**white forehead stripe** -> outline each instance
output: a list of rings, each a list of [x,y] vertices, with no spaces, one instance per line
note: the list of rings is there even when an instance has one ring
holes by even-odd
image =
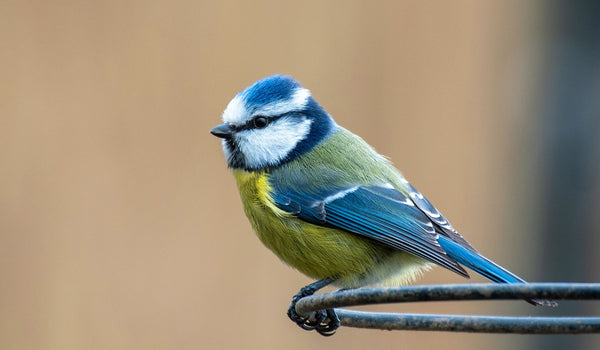
[[[275,101],[264,105],[256,109],[256,111],[252,114],[256,115],[273,116],[280,115],[291,111],[295,111],[304,109],[306,105],[311,94],[309,90],[304,88],[297,88],[291,98],[286,100],[280,101]]]
[[[230,101],[223,113],[222,118],[225,123],[232,124],[244,124],[248,117],[248,112],[245,105],[245,102],[242,96],[238,94]]]
[[[288,112],[301,110],[304,109],[311,94],[309,90],[301,87],[295,90],[291,98],[284,100],[271,102],[263,105],[253,110],[248,110],[244,96],[244,94],[238,94],[231,100],[223,113],[223,121],[230,124],[239,125],[245,124],[250,118],[256,115],[273,116],[277,116]]]

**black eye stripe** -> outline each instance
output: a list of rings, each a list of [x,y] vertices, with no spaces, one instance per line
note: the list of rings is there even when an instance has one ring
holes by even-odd
[[[282,114],[284,115],[276,116],[264,116],[260,115],[254,116],[244,124],[242,125],[230,125],[230,128],[236,132],[246,130],[255,129],[259,129],[259,128],[255,126],[254,121],[255,123],[255,118],[261,116],[267,118],[269,124],[285,116],[287,114]]]

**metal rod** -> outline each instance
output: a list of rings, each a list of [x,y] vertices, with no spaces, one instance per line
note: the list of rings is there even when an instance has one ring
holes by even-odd
[[[413,286],[393,288],[378,288],[345,290],[311,296],[301,299],[295,308],[299,314],[307,315],[316,310],[349,306],[389,303],[430,301],[512,299],[594,300],[600,299],[600,284],[562,283],[532,283],[528,284],[470,284]],[[491,333],[550,334],[600,333],[600,317],[516,317],[494,316],[410,314],[379,313],[336,309],[342,325],[349,327],[394,330],[419,330]]]

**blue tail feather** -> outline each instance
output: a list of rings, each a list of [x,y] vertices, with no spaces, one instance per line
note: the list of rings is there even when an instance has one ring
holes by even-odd
[[[442,248],[446,251],[447,255],[461,264],[489,279],[494,282],[501,283],[527,283],[527,282],[511,272],[481,255],[466,248],[446,237],[440,235],[438,242]],[[527,302],[536,305],[550,306],[554,307],[558,305],[556,301],[551,300],[533,299],[528,299]]]
[[[461,264],[489,279],[494,282],[501,283],[525,283],[525,281],[516,275],[485,257],[467,249],[446,237],[440,236],[438,241],[441,247],[446,251],[447,255]]]

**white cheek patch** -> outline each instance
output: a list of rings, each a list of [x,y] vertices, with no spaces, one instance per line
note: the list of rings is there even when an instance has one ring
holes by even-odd
[[[261,168],[275,165],[286,157],[296,146],[301,141],[308,135],[312,121],[308,119],[295,117],[293,119],[284,117],[271,123],[268,127],[261,129],[255,129],[240,131],[235,135],[236,143],[244,156],[246,165],[251,168]]]

